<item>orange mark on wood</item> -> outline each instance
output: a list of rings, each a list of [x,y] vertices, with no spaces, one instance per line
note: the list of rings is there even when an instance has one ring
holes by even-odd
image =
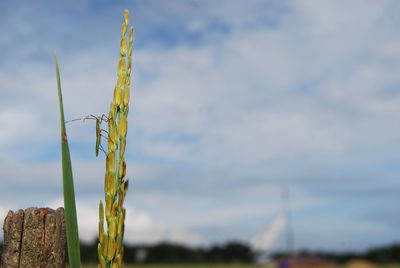
[[[40,214],[39,212],[40,217],[44,218],[48,213],[48,211],[44,209],[45,210],[40,210]]]
[[[40,209],[39,216],[44,219],[42,219],[43,221],[43,227],[45,224],[45,218],[48,213],[49,212],[45,209],[42,209],[41,211]],[[42,239],[42,246],[46,245],[45,244],[45,227],[43,228]]]

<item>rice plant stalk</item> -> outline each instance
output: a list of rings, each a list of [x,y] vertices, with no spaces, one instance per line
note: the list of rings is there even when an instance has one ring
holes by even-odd
[[[69,264],[71,268],[80,268],[80,248],[78,230],[75,201],[72,168],[69,149],[65,125],[63,105],[59,68],[55,51],[54,53],[56,72],[60,112],[61,126],[61,138],[62,160],[63,188],[64,203],[66,227],[67,245],[68,250]]]
[[[108,150],[106,158],[105,191],[105,208],[101,200],[99,207],[99,238],[98,249],[99,267],[106,268],[122,267],[123,251],[124,222],[125,218],[125,208],[123,207],[124,199],[128,189],[128,181],[124,179],[126,174],[126,164],[124,156],[126,146],[127,124],[127,119],[129,107],[131,76],[133,33],[133,28],[129,29],[128,39],[127,36],[127,31],[129,24],[129,13],[126,9],[124,12],[124,22],[122,25],[120,49],[120,55],[118,65],[117,82],[114,90],[114,94],[108,115]],[[106,220],[106,225],[103,221]]]

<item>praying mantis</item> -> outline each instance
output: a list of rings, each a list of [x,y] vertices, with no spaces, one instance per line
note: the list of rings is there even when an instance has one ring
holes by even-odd
[[[95,150],[96,158],[99,154],[100,149],[104,154],[107,154],[103,147],[101,143],[101,138],[107,138],[101,134],[104,132],[107,134],[109,133],[106,130],[101,128],[101,124],[104,122],[108,122],[109,118],[104,114],[100,116],[96,116],[91,114],[83,118],[74,119],[64,122],[68,123],[76,121],[82,121],[84,122],[89,119],[91,120],[95,120],[96,122],[96,139]]]

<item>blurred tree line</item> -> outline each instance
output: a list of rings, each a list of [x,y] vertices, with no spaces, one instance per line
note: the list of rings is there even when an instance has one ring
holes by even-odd
[[[343,264],[351,260],[357,259],[361,259],[377,263],[385,264],[394,263],[400,263],[400,244],[393,244],[393,245],[378,247],[370,249],[365,252],[340,252],[342,253],[332,252],[312,251],[302,250],[297,253],[297,255],[302,256],[307,256],[318,257],[322,259],[334,262],[334,263]],[[278,252],[273,254],[272,253],[272,258],[280,259],[281,258],[285,258],[288,256],[282,252]]]
[[[166,243],[162,243],[154,245],[125,245],[124,259],[125,263],[141,263],[145,264],[156,263],[251,263],[255,262],[260,253],[253,251],[247,244],[240,242],[228,242],[226,244],[195,248],[177,244]],[[363,259],[378,263],[400,263],[400,243],[388,246],[373,248],[363,253],[349,252],[338,253],[315,251],[309,251],[303,250],[298,252],[296,256],[304,256],[317,257],[340,264],[345,263],[353,259]],[[97,263],[97,242],[90,244],[81,244],[81,257],[83,263]],[[288,257],[284,252],[276,252],[271,255],[272,259],[279,259]],[[0,243],[0,252],[2,252],[2,243]]]
[[[255,259],[255,254],[247,244],[239,242],[230,242],[223,245],[215,245],[208,248],[195,248],[177,244],[167,243],[162,243],[154,245],[125,245],[124,250],[124,263],[140,263],[144,264],[155,263],[233,263],[252,263]],[[81,244],[81,256],[82,262],[97,262],[97,242],[92,244]]]

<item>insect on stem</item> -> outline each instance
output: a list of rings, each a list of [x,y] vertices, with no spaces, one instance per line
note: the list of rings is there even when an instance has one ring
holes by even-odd
[[[101,143],[101,138],[108,138],[104,136],[103,137],[102,132],[105,132],[108,136],[108,131],[105,130],[101,128],[102,121],[103,122],[108,122],[109,118],[104,114],[100,116],[96,116],[92,114],[83,118],[73,119],[74,120],[65,121],[65,123],[68,123],[76,121],[81,121],[85,122],[87,120],[96,120],[96,141],[95,150],[96,156],[98,156],[100,149],[106,156],[107,152],[104,149]]]

